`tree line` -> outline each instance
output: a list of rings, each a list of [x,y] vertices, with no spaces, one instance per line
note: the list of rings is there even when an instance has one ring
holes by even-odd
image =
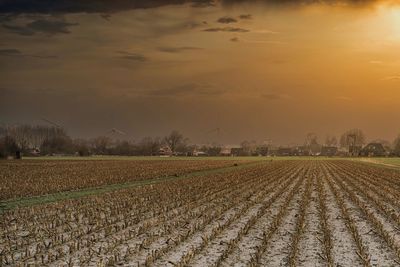
[[[166,153],[187,153],[191,148],[188,144],[188,140],[179,131],[173,131],[169,134],[163,137],[145,137],[138,142],[134,142],[125,140],[115,140],[108,136],[100,136],[90,139],[84,139],[78,138],[74,139],[69,136],[64,128],[53,126],[33,125],[19,125],[15,126],[0,126],[0,157],[15,156],[16,152],[25,155],[35,155],[76,154],[82,156],[93,155],[154,155],[158,154],[161,148],[166,147],[169,149]]]
[[[34,125],[18,125],[16,126],[0,126],[0,157],[15,156],[17,152],[26,155],[47,155],[64,154],[68,155],[75,154],[82,156],[93,155],[105,155],[148,156],[160,154],[160,151],[166,154],[187,155],[196,150],[201,151],[208,155],[213,156],[219,155],[221,151],[221,146],[217,145],[198,146],[189,144],[189,140],[179,132],[175,130],[163,137],[153,137],[147,136],[136,142],[124,140],[115,140],[108,136],[100,136],[90,139],[74,139],[69,136],[64,128],[56,126]],[[363,131],[359,129],[350,129],[342,134],[339,139],[331,135],[326,136],[325,141],[320,143],[316,134],[312,133],[307,134],[303,145],[310,150],[319,150],[323,146],[350,148],[354,146],[360,147],[366,144],[366,137]],[[243,141],[240,146],[242,155],[262,154],[262,150],[266,145],[260,146],[254,141]],[[400,134],[392,143],[382,140],[374,140],[373,142],[381,143],[386,149],[392,151],[392,155],[400,156]]]

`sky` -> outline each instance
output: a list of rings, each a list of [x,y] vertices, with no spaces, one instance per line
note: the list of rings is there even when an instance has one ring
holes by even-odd
[[[104,0],[0,0],[0,123],[7,124],[23,123],[44,124],[43,118],[53,121],[67,129],[72,136],[86,138],[103,135],[113,128],[123,131],[130,140],[137,140],[145,136],[162,136],[174,129],[179,130],[193,142],[204,143],[215,141],[225,143],[238,143],[243,140],[270,141],[276,144],[302,143],[308,132],[316,132],[322,143],[327,134],[339,136],[347,129],[358,128],[363,130],[369,140],[378,138],[392,141],[400,130],[400,5],[398,1],[275,0],[254,1],[246,0],[153,0],[149,1],[129,0],[108,1]]]

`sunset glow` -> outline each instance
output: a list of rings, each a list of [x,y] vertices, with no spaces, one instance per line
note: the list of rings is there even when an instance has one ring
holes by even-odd
[[[166,4],[155,1],[155,6],[113,4],[108,7],[98,6],[89,7],[77,4],[76,11],[63,10],[61,6],[52,5],[53,15],[40,8],[34,12],[12,5],[4,5],[2,12],[0,51],[1,69],[0,92],[1,96],[0,117],[3,123],[34,121],[49,116],[65,125],[74,136],[92,136],[112,127],[123,128],[134,140],[146,135],[158,135],[171,129],[180,129],[194,141],[203,142],[205,130],[219,127],[227,130],[226,142],[235,143],[248,136],[256,140],[272,139],[281,143],[300,142],[308,131],[316,132],[323,136],[329,133],[338,134],[350,127],[362,128],[368,133],[368,137],[392,139],[400,129],[393,123],[400,121],[400,8],[395,1],[325,1],[321,4],[309,4],[305,1],[287,1],[287,5],[277,1],[241,1],[191,2]]]

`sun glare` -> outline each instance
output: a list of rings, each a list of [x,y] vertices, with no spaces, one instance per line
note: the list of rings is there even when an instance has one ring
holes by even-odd
[[[387,25],[384,26],[390,29],[391,36],[392,35],[390,39],[400,40],[400,8],[391,6],[392,7],[385,7],[384,11],[384,15],[387,19]]]

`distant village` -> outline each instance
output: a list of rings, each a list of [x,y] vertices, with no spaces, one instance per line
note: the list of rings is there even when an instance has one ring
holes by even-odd
[[[400,157],[400,135],[392,142],[384,140],[375,140],[368,142],[362,130],[358,129],[351,129],[343,133],[338,140],[335,136],[326,136],[324,141],[320,142],[318,136],[313,133],[307,134],[303,144],[299,145],[281,146],[268,142],[258,143],[254,141],[244,141],[237,145],[223,145],[215,142],[204,144],[193,144],[178,131],[174,131],[163,137],[145,137],[136,142],[124,140],[125,133],[117,129],[111,129],[106,134],[90,139],[71,138],[63,127],[55,125],[28,125],[0,126],[0,158],[17,159],[24,157],[47,156],[85,156],[106,155],[125,156],[196,157],[218,156],[223,157],[240,157],[249,156],[272,157],[308,156],[337,157]]]
[[[333,156],[342,157],[353,156],[370,157],[375,157],[398,156],[390,149],[385,147],[380,143],[371,142],[364,146],[351,146],[347,148],[332,146],[319,145],[318,147],[303,146],[283,147],[276,147],[272,146],[268,147],[264,146],[260,146],[253,150],[249,155],[243,147],[223,147],[219,155],[224,156],[279,156],[283,157],[288,156],[314,156],[335,157]]]

